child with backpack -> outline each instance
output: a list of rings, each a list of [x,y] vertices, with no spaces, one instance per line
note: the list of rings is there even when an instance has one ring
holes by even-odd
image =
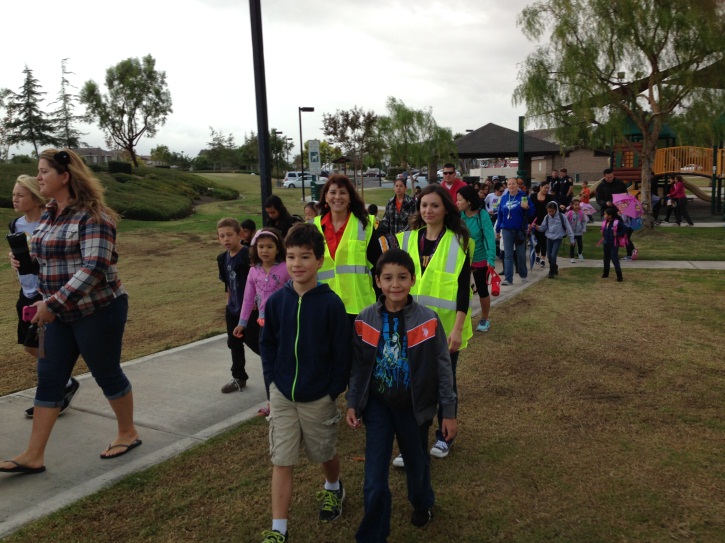
[[[578,260],[583,262],[583,235],[586,231],[587,217],[581,209],[581,201],[577,198],[573,198],[571,208],[565,215],[571,226],[576,242],[576,246],[578,250]],[[575,264],[575,246],[573,243],[570,247],[570,262]]]
[[[547,214],[541,225],[534,224],[533,227],[537,230],[545,233],[547,240],[547,253],[546,257],[549,262],[550,270],[547,278],[553,278],[558,274],[557,255],[563,239],[565,235],[569,236],[572,247],[575,243],[574,233],[568,220],[564,214],[559,211],[557,202],[551,201],[546,205]]]
[[[619,247],[626,247],[628,242],[626,228],[621,220],[618,216],[616,208],[611,207],[604,210],[603,220],[601,229],[602,233],[602,238],[598,245],[603,243],[604,267],[602,278],[608,278],[610,269],[610,261],[614,266],[618,282],[622,282],[623,278],[618,255],[618,251]]]

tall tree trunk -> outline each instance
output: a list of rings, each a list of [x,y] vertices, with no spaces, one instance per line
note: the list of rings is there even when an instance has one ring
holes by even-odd
[[[652,214],[651,183],[652,172],[656,147],[656,136],[650,135],[644,132],[640,157],[641,161],[641,200],[644,214],[643,219],[644,227],[650,229],[654,229],[654,219]]]

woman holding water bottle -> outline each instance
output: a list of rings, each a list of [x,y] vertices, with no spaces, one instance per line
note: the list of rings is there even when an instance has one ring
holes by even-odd
[[[497,239],[503,239],[505,256],[504,265],[505,280],[500,284],[505,285],[512,285],[514,272],[514,258],[517,259],[518,270],[522,283],[527,282],[527,270],[525,254],[527,230],[530,219],[534,217],[534,207],[529,205],[529,200],[525,191],[520,189],[516,178],[508,178],[506,191],[499,202],[496,225],[496,231]]]

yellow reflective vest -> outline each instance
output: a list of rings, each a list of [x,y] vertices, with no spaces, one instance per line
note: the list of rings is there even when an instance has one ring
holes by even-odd
[[[356,315],[364,308],[376,302],[372,283],[371,266],[367,259],[367,248],[373,234],[374,217],[370,217],[366,229],[355,216],[351,214],[333,260],[326,242],[325,247],[324,263],[318,272],[318,280],[329,285],[332,290],[343,300],[347,314]],[[323,235],[320,215],[314,219],[314,223]]]
[[[458,278],[465,261],[466,253],[461,247],[454,233],[446,229],[423,274],[420,265],[419,238],[420,230],[402,232],[397,234],[398,243],[402,249],[410,255],[415,265],[416,275],[416,281],[411,290],[411,294],[416,302],[433,310],[437,313],[443,325],[446,335],[449,336],[455,324],[456,316],[456,304],[458,289]],[[469,304],[462,332],[462,340],[461,349],[465,348],[472,336],[471,313],[471,306],[470,301],[472,294],[469,288]]]

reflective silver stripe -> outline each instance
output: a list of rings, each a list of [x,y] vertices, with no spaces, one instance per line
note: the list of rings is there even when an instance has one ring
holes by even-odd
[[[330,280],[334,278],[335,274],[334,270],[327,270],[325,271],[319,271],[317,275],[319,281],[320,280]]]
[[[454,311],[457,309],[456,300],[450,300],[437,298],[430,296],[419,295],[416,300],[419,304],[429,306],[435,307],[440,309]]]
[[[446,273],[455,274],[456,272],[456,266],[458,250],[460,249],[460,245],[456,236],[454,234],[447,257],[445,268]]]
[[[410,238],[412,232],[408,230],[409,231],[404,231],[403,239],[402,243],[402,247],[401,247],[403,251],[408,252],[408,246]]]
[[[340,265],[335,267],[335,272],[338,274],[366,274],[370,271],[366,266],[352,265]]]
[[[358,241],[365,241],[366,239],[366,232],[361,221],[359,219],[358,222]]]

